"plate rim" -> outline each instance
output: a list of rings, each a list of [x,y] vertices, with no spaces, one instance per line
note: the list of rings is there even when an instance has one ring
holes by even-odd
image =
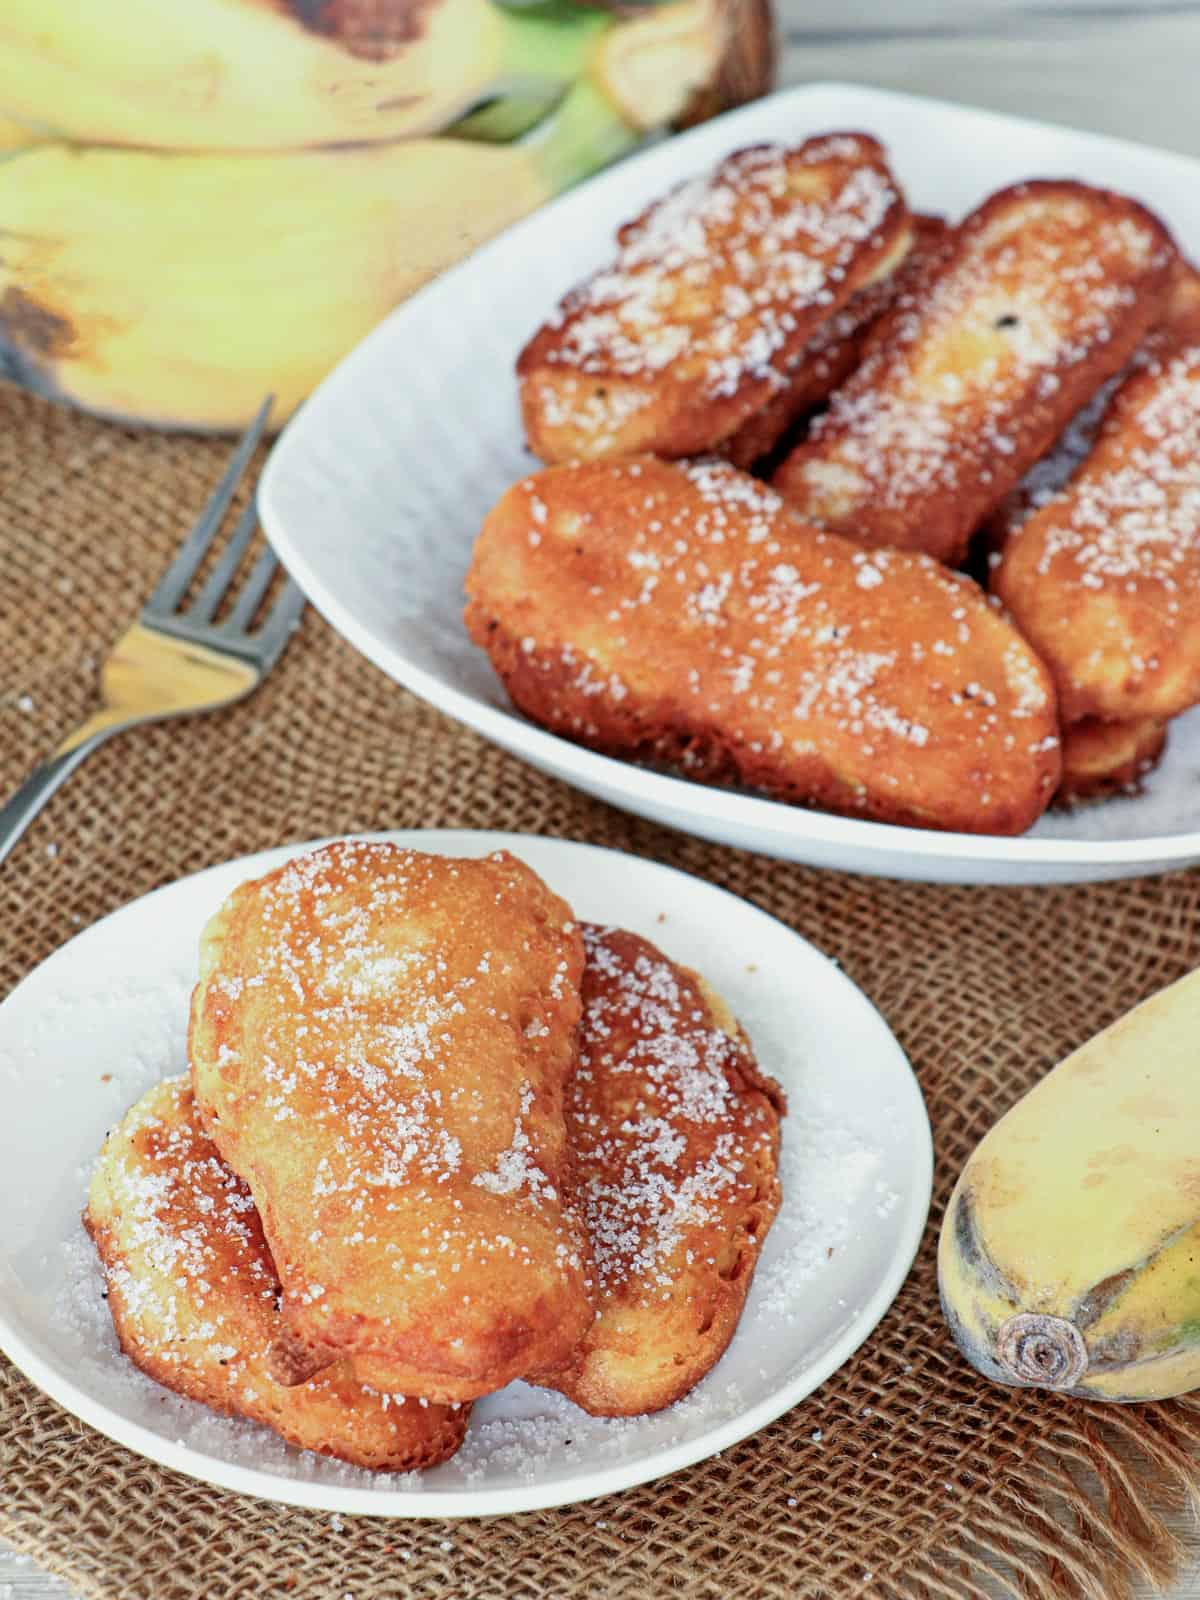
[[[717,1454],[763,1428],[799,1404],[841,1367],[875,1330],[907,1280],[927,1225],[932,1201],[933,1145],[928,1113],[917,1075],[889,1024],[865,992],[834,961],[797,930],[754,903],[700,876],[652,859],[579,840],[499,830],[446,828],[387,830],[298,841],[222,861],[159,886],[109,912],[51,952],[0,1003],[0,1015],[35,977],[66,958],[73,947],[128,911],[194,882],[237,866],[257,871],[258,865],[341,838],[411,843],[418,838],[435,851],[446,853],[455,841],[472,841],[485,849],[518,848],[530,842],[568,856],[581,851],[634,862],[639,871],[685,879],[772,920],[823,966],[828,984],[841,987],[848,1001],[864,1011],[893,1060],[898,1090],[906,1098],[912,1122],[909,1169],[898,1235],[900,1242],[875,1286],[841,1334],[802,1374],[723,1422],[636,1459],[578,1473],[575,1478],[546,1480],[507,1489],[371,1489],[277,1476],[268,1469],[222,1460],[124,1417],[51,1366],[26,1340],[9,1307],[0,1302],[0,1350],[43,1394],[100,1433],[149,1460],[201,1482],[271,1501],[329,1513],[397,1518],[471,1518],[522,1513],[582,1503],[668,1476]]]
[[[570,189],[513,224],[422,287],[393,310],[329,372],[281,431],[260,477],[258,495],[260,517],[270,543],[311,604],[354,649],[419,698],[513,754],[593,794],[600,791],[619,807],[630,795],[678,819],[670,824],[692,834],[698,817],[756,835],[755,851],[791,845],[837,852],[842,870],[869,871],[899,856],[948,867],[1011,869],[1016,882],[1029,870],[1184,866],[1200,858],[1200,828],[1132,839],[1047,839],[920,829],[850,817],[708,786],[602,755],[526,720],[514,708],[487,703],[409,661],[401,646],[359,621],[337,593],[321,580],[291,534],[276,499],[294,455],[305,454],[304,433],[359,368],[370,366],[394,338],[393,327],[419,312],[431,292],[442,296],[462,275],[475,275],[493,250],[512,248],[512,239],[547,227],[556,210],[593,186],[613,180],[633,162],[671,166],[674,153],[692,143],[715,143],[713,129],[726,129],[732,149],[742,122],[759,119],[765,106],[778,107],[782,122],[789,109],[836,94],[963,117],[992,126],[993,137],[1016,128],[1061,136],[1178,167],[1180,177],[1200,184],[1200,160],[1181,153],[1088,130],[968,105],[961,102],[832,79],[788,87],[633,154]],[[846,869],[847,853],[865,858]]]

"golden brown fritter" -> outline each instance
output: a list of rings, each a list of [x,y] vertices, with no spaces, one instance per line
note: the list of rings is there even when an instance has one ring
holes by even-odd
[[[573,1202],[562,1098],[574,1061],[584,950],[569,907],[520,862],[503,851],[483,859],[456,860],[379,842],[351,841],[324,846],[236,889],[205,930],[189,1035],[194,1084],[206,1130],[252,1192],[282,1284],[287,1335],[278,1345],[280,1375],[297,1379],[334,1355],[352,1356],[355,1375],[376,1388],[450,1401],[468,1399],[563,1361],[593,1319],[586,1237]]]
[[[1091,451],[1064,487],[1007,537],[991,586],[1053,673],[1065,724],[1096,716],[1111,721],[1165,721],[1200,700],[1200,342],[1183,338],[1120,383],[1107,408]]]
[[[139,1367],[168,1388],[220,1411],[266,1424],[293,1444],[376,1470],[403,1471],[435,1465],[459,1449],[470,1407],[429,1404],[365,1388],[341,1360],[301,1386],[282,1387],[270,1375],[267,1356],[280,1322],[278,1281],[249,1190],[229,1169],[202,1130],[188,1081],[180,1076],[155,1085],[107,1137],[92,1179],[85,1221],[104,1265],[109,1307],[122,1349]]]
[[[1139,782],[1160,760],[1167,743],[1167,727],[1149,718],[1128,722],[1107,722],[1094,718],[1087,718],[1063,729],[1063,773],[1054,803],[1056,807],[1067,808],[1077,804],[1135,790]]]
[[[1180,342],[1200,343],[1200,272],[1181,259],[1176,269],[1162,317],[1135,352],[1127,368],[1104,383],[1074,417],[1046,455],[1040,459],[988,518],[982,533],[992,564],[997,564],[1006,538],[1060,492],[1092,449],[1101,422],[1117,386],[1134,371],[1152,366]]]
[[[909,227],[872,279],[855,293],[842,309],[826,320],[781,376],[782,386],[716,451],[733,464],[747,471],[773,451],[793,425],[823,405],[860,362],[868,331],[899,296],[912,288],[946,234],[946,224],[938,217],[918,214],[911,217]]]
[[[861,364],[772,480],[804,517],[867,543],[922,550],[952,565],[964,558],[971,533],[1048,448],[1095,390],[1123,366],[1163,310],[1177,256],[1164,225],[1135,201],[1074,182],[1034,181],[999,191],[952,232],[934,268],[870,332]]]
[[[906,225],[906,208],[877,141],[859,133],[839,133],[809,140],[795,149],[766,144],[730,154],[714,171],[685,183],[619,230],[617,259],[571,292],[521,352],[517,365],[525,427],[532,451],[547,462],[649,451],[673,457],[707,450],[729,436],[781,386],[785,365],[890,255]]]
[[[568,1096],[568,1119],[597,1274],[599,1314],[567,1368],[544,1381],[593,1414],[616,1416],[656,1411],[685,1395],[718,1361],[736,1329],[763,1241],[779,1207],[779,1125],[785,1102],[777,1085],[759,1072],[750,1044],[723,1002],[696,974],[668,959],[647,940],[617,929],[587,926],[579,1066]]]
[[[1023,832],[1043,810],[1058,782],[1057,726],[1051,681],[1034,652],[970,581],[913,552],[873,551],[805,524],[771,489],[719,460],[671,464],[645,458],[553,468],[524,479],[508,491],[484,522],[467,580],[469,632],[489,656],[518,708],[557,733],[609,754],[672,764],[699,781],[739,784],[781,798],[890,822],[978,832]]]

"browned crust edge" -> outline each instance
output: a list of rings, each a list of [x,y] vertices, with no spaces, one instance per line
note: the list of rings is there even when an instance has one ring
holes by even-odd
[[[436,1432],[418,1448],[369,1455],[344,1442],[316,1441],[288,1423],[267,1405],[233,1406],[226,1395],[175,1365],[159,1359],[127,1335],[119,1299],[114,1299],[111,1284],[108,1290],[109,1309],[119,1347],[126,1358],[141,1372],[164,1388],[188,1400],[202,1404],[217,1415],[247,1420],[271,1430],[293,1447],[306,1450],[373,1471],[405,1472],[437,1466],[455,1454],[464,1440],[471,1410],[468,1404],[443,1419]],[[94,1222],[88,1209],[82,1215],[83,1226],[95,1245],[106,1279],[123,1257],[110,1228]]]
[[[634,711],[599,694],[586,703],[586,725],[574,726],[547,695],[546,689],[558,686],[556,663],[538,647],[529,650],[474,598],[465,609],[465,623],[474,642],[486,651],[513,704],[534,722],[571,741],[611,757],[672,769],[674,775],[712,786],[749,788],[768,798],[859,819],[936,831],[1010,836],[1025,832],[1046,808],[1045,794],[1031,796],[1027,808],[998,810],[983,827],[965,815],[938,820],[891,802],[884,795],[863,793],[835,776],[818,753],[794,756],[796,776],[788,781],[746,743],[691,721],[682,707],[670,701]]]
[[[673,402],[651,433],[623,437],[619,428],[613,431],[614,445],[596,454],[621,455],[645,450],[672,459],[715,449],[779,391],[776,375],[743,374],[733,394],[707,399],[689,392],[693,385],[675,395],[671,387],[647,378],[602,371],[585,372],[546,360],[546,352],[554,347],[561,324],[543,323],[518,354],[516,365],[523,422],[530,450],[548,465],[573,457],[578,451],[564,453],[549,445],[542,427],[542,407],[533,390],[540,376],[569,376],[590,392],[654,396],[646,410],[657,410],[664,396],[673,394]],[[864,162],[888,180],[894,191],[891,202],[873,235],[865,240],[854,268],[829,287],[830,301],[794,311],[794,326],[772,359],[775,366],[784,367],[798,356],[823,322],[843,308],[852,295],[868,281],[880,260],[891,250],[910,213],[887,161],[885,149],[875,135],[856,130],[836,130],[807,139],[788,153],[797,155],[808,147],[835,138],[856,139],[864,145]],[[659,196],[615,233],[618,246],[627,232],[636,229],[665,196]],[[571,316],[571,297],[586,286],[586,279],[558,303],[565,320]],[[761,143],[730,152],[712,171],[750,150],[763,147]]]
[[[1169,737],[1169,726],[1165,723],[1147,732],[1128,759],[1102,772],[1072,772],[1065,764],[1062,778],[1052,802],[1052,809],[1063,811],[1110,798],[1119,794],[1135,794],[1140,790],[1143,780],[1160,762],[1165,752]],[[1064,748],[1068,745],[1071,729],[1066,729],[1063,738]]]

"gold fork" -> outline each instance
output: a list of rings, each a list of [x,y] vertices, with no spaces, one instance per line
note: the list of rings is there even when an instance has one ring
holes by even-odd
[[[218,487],[137,620],[117,642],[100,670],[102,706],[62,742],[51,758],[38,766],[0,811],[0,863],[4,860],[32,819],[89,753],[113,734],[140,723],[218,708],[250,694],[273,667],[300,620],[304,595],[289,577],[259,628],[251,626],[278,569],[278,560],[269,549],[258,559],[224,621],[213,622],[258,527],[253,500],[238,521],[223,553],[191,605],[178,609],[204,559],[219,538],[221,524],[266,425],[272,402],[268,397],[241,441]]]

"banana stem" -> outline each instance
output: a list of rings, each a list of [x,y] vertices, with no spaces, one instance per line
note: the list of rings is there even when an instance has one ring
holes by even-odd
[[[489,90],[492,94],[535,97],[548,89],[563,89],[583,74],[596,40],[615,25],[609,13],[566,0],[554,0],[517,9],[489,0],[502,17],[499,63]]]
[[[507,96],[490,101],[446,129],[444,136],[497,144],[509,144],[521,138],[538,125],[561,96],[561,90],[556,86],[553,91],[544,90],[538,95]]]
[[[483,97],[477,97],[474,108],[444,131],[447,136],[510,145],[535,128],[565,96],[575,81],[592,74],[599,41],[617,26],[612,16],[569,0],[556,0],[518,9],[490,0],[483,0],[499,22],[497,57]]]
[[[589,175],[640,144],[640,135],[623,117],[614,105],[595,84],[584,78],[570,90],[552,115],[522,142],[551,193],[556,193]]]

